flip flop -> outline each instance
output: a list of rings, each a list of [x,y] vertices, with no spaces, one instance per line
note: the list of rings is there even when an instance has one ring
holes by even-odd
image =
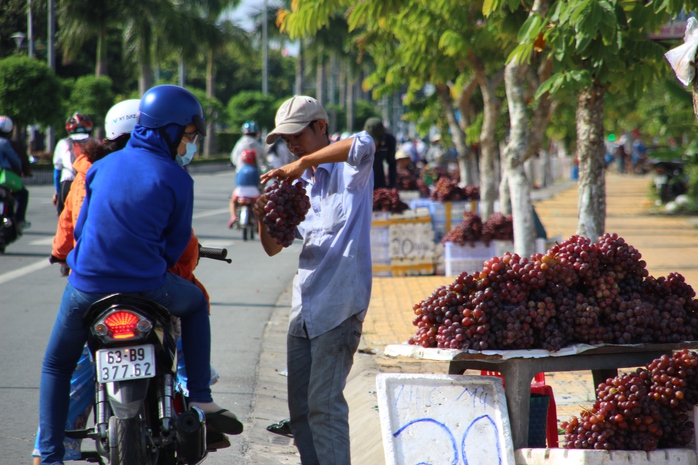
[[[210,424],[219,432],[233,435],[237,435],[243,433],[243,425],[232,412],[226,409],[222,409],[212,413],[205,413],[206,422]],[[226,411],[229,415],[225,415]]]
[[[293,436],[290,426],[290,419],[285,419],[270,425],[265,428],[270,432],[277,434],[283,435],[289,437]]]

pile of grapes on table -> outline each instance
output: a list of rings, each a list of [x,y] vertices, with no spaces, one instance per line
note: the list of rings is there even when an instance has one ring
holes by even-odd
[[[429,297],[414,306],[416,334],[408,340],[408,344],[462,350],[515,350],[539,348],[554,351],[579,343],[594,345],[607,344],[670,343],[698,340],[698,302],[693,289],[678,272],[657,278],[649,276],[640,252],[616,234],[605,234],[595,242],[580,236],[574,236],[554,246],[544,254],[535,254],[528,258],[508,253],[485,262],[482,271],[471,274],[463,273],[451,285],[438,287]]]
[[[565,432],[565,449],[641,450],[649,451],[661,448],[685,447],[690,443],[694,432],[694,425],[688,414],[698,402],[698,357],[694,351],[681,350],[670,356],[665,355],[653,361],[645,368],[639,368],[634,372],[622,374],[599,385],[596,390],[597,400],[590,409],[581,411],[580,417],[572,417],[561,425]]]
[[[430,196],[431,200],[443,202],[447,201],[478,200],[480,199],[479,186],[466,186],[463,188],[459,187],[458,181],[448,177],[440,177],[436,182]]]
[[[304,185],[301,181],[294,182],[288,180],[284,180],[266,187],[265,194],[267,202],[264,208],[266,213],[263,221],[267,227],[269,235],[280,245],[287,247],[291,245],[295,236],[295,229],[304,219],[310,207],[310,201],[306,193]]]
[[[373,211],[397,213],[401,213],[409,209],[408,205],[400,200],[400,197],[397,189],[380,188],[373,191]]]
[[[491,215],[486,222],[483,223],[479,215],[471,212],[465,212],[463,220],[449,231],[442,239],[442,243],[449,242],[457,243],[462,246],[469,244],[473,246],[475,242],[481,241],[488,245],[493,240],[513,240],[513,226],[512,215],[505,215],[498,212]]]

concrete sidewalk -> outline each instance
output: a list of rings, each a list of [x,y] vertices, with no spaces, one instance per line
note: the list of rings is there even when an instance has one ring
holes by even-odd
[[[453,282],[455,277],[424,276],[395,278],[374,278],[372,297],[364,327],[363,338],[345,393],[350,405],[350,421],[352,441],[352,463],[376,465],[385,464],[377,406],[375,376],[380,372],[417,373],[447,373],[449,363],[386,357],[382,353],[386,345],[405,343],[416,331],[412,306],[429,296],[438,286]],[[606,231],[617,233],[642,253],[652,276],[663,276],[673,271],[683,274],[689,284],[698,285],[698,241],[695,228],[686,218],[651,215],[649,193],[650,178],[622,176],[607,173],[607,210]],[[247,433],[253,452],[253,464],[300,463],[291,439],[269,433],[265,429],[267,425],[287,417],[285,378],[279,375],[285,368],[285,336],[290,296],[290,289],[279,302],[267,332],[260,367],[255,412]],[[534,197],[537,212],[550,236],[561,235],[566,238],[575,233],[577,222],[577,184],[563,182],[548,190],[535,192]],[[594,401],[594,389],[590,372],[547,373],[546,380],[555,393],[559,421],[578,414],[583,407],[589,407]]]

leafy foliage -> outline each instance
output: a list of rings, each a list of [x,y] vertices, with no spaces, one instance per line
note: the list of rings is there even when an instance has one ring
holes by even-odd
[[[257,122],[260,128],[266,128],[270,130],[274,127],[274,119],[278,106],[275,98],[270,95],[265,95],[258,91],[244,91],[239,93],[230,99],[227,106],[228,123],[234,128],[240,128],[245,121],[252,120]]]
[[[67,111],[65,118],[76,111],[90,115],[92,120],[96,126],[103,126],[105,115],[114,103],[115,99],[112,90],[112,82],[110,78],[106,77],[96,77],[89,75],[78,78],[73,85],[71,91]]]
[[[46,64],[26,57],[13,56],[0,60],[0,107],[5,115],[10,116],[18,127],[35,122],[44,126],[61,123],[65,113],[62,98],[63,87],[61,82]]]

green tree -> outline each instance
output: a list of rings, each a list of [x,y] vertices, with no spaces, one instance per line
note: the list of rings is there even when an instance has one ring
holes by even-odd
[[[110,78],[106,77],[84,76],[77,79],[73,85],[70,94],[67,117],[75,111],[89,115],[96,127],[102,127],[104,123],[104,117],[115,101],[115,97],[112,91],[112,82]]]
[[[44,63],[25,57],[14,57],[0,59],[0,107],[5,115],[10,116],[19,128],[31,124],[39,124],[43,126],[61,125],[65,110],[65,104],[62,97],[63,93],[63,85],[50,68]]]
[[[227,104],[228,123],[237,131],[245,121],[254,120],[258,124],[260,128],[273,128],[276,109],[281,105],[277,105],[277,100],[271,95],[265,95],[260,91],[244,91],[232,97]]]
[[[669,17],[678,13],[684,7],[691,12],[694,2],[671,0],[647,3],[618,0],[571,0],[552,3],[550,9],[532,13],[519,32],[520,44],[510,56],[520,63],[528,62],[537,47],[553,59],[553,74],[538,90],[538,97],[548,92],[554,94],[562,88],[574,89],[577,93],[576,148],[580,166],[579,191],[578,234],[594,239],[605,231],[604,130],[604,100],[607,93],[626,93],[629,98],[638,99],[658,75],[659,66],[664,63],[663,48],[649,39],[648,35],[658,29]],[[500,0],[487,1],[486,9],[510,7],[517,8],[519,4]]]
[[[56,15],[58,19],[58,45],[63,49],[64,61],[74,59],[86,42],[97,39],[95,76],[99,77],[108,75],[107,42],[108,28],[119,24],[122,11],[122,1],[108,0],[59,0]]]

